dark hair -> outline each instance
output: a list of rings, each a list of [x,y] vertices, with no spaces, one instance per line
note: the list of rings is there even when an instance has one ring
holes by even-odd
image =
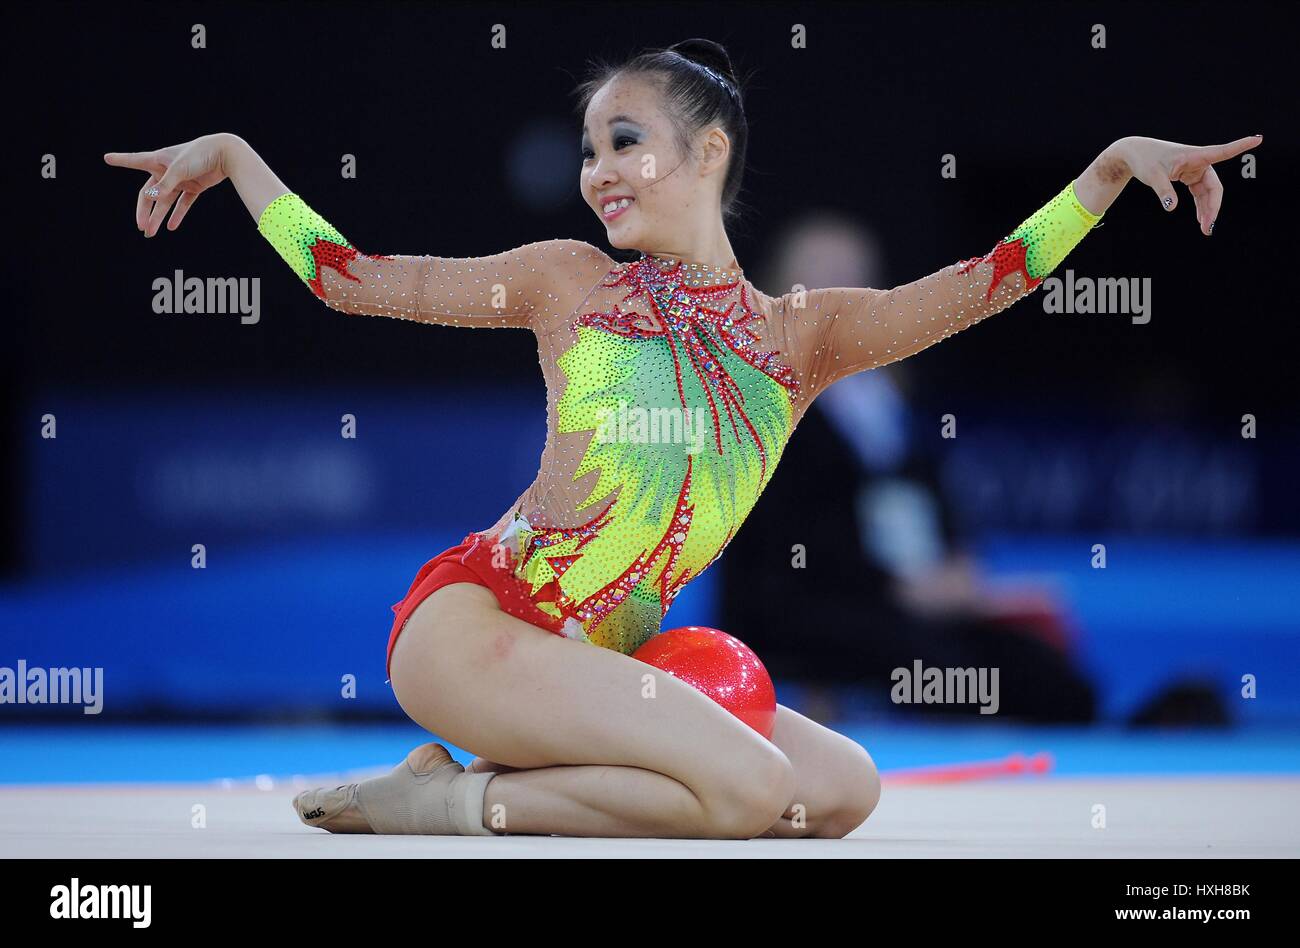
[[[739,219],[744,206],[738,199],[746,166],[748,125],[744,109],[742,89],[728,54],[723,46],[709,39],[691,38],[664,49],[645,50],[620,65],[597,60],[589,64],[587,78],[577,86],[577,113],[583,114],[596,92],[611,80],[621,76],[645,76],[659,85],[674,128],[679,149],[686,154],[696,133],[711,125],[719,125],[731,139],[731,153],[721,195],[721,208],[725,220]]]

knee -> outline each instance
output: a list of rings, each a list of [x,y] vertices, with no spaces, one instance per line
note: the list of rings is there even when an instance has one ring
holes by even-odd
[[[842,838],[861,826],[871,815],[878,805],[881,794],[881,782],[876,764],[864,748],[850,741],[852,746],[845,755],[845,763],[840,780],[841,790],[835,807],[817,835],[827,838]]]
[[[724,839],[750,839],[761,835],[777,822],[790,804],[795,792],[795,773],[789,759],[774,745],[755,760],[735,768],[727,779],[720,784],[704,802],[710,837]]]

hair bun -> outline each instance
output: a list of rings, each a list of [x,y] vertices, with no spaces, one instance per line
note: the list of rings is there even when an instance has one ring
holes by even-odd
[[[734,88],[739,88],[730,57],[725,48],[717,42],[703,38],[691,38],[675,44],[668,49],[694,62],[708,67],[723,77]]]

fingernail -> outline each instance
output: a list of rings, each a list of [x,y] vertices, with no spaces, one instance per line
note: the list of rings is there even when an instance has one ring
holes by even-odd
[[[1208,231],[1211,236],[1213,234],[1216,221],[1212,221],[1209,226]]]
[[[1162,204],[1165,209],[1169,210],[1172,204],[1172,198],[1168,197],[1162,198]]]

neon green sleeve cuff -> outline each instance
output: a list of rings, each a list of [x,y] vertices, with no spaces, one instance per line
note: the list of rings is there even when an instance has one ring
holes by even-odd
[[[1081,204],[1071,180],[1060,193],[1024,222],[1004,240],[1005,245],[1019,239],[1025,250],[1026,272],[1031,279],[1040,280],[1051,273],[1102,217],[1089,211]]]
[[[341,254],[354,257],[357,251],[338,231],[294,193],[286,193],[272,201],[264,210],[258,219],[258,230],[271,244],[290,267],[320,296],[324,296],[319,276],[319,269],[322,262],[332,265]]]

